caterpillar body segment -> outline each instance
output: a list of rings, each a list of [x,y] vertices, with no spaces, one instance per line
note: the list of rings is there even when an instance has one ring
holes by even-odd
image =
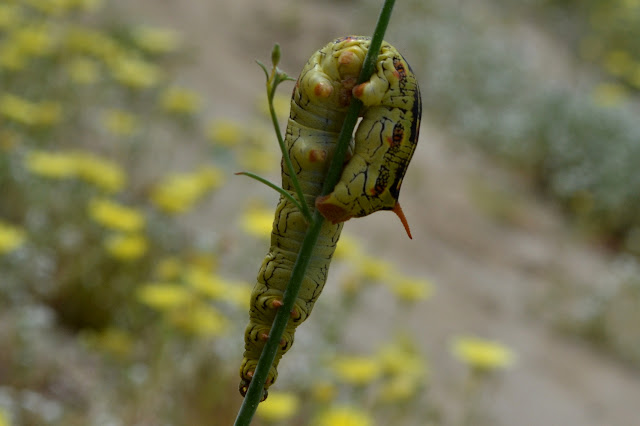
[[[368,37],[351,36],[335,40],[313,54],[303,69],[294,87],[285,139],[285,146],[304,195],[304,201],[312,212],[317,208],[328,220],[324,221],[298,296],[265,385],[263,399],[267,398],[267,389],[276,381],[278,361],[293,343],[295,330],[309,315],[325,284],[330,264],[344,221],[352,217],[359,217],[384,209],[401,212],[397,200],[402,179],[416,144],[421,108],[417,85],[408,65],[393,47],[384,42],[371,81],[355,86],[370,42]],[[275,214],[269,251],[262,264],[251,296],[250,320],[245,332],[245,351],[240,370],[240,393],[246,394],[278,309],[282,306],[282,299],[308,226],[303,215],[291,201],[281,195]],[[320,198],[323,183],[350,103],[353,95],[364,101],[363,118],[356,132],[341,179],[333,192]],[[282,188],[296,197],[289,170],[282,168]]]
[[[363,102],[362,118],[355,135],[355,152],[344,168],[339,182],[331,193],[317,199],[316,206],[323,216],[334,223],[342,222],[354,217],[363,217],[379,210],[391,210],[398,214],[410,237],[409,228],[398,202],[402,181],[417,144],[421,115],[421,97],[417,81],[409,65],[399,53],[387,43],[383,43],[374,73],[370,80],[354,88],[352,94]]]

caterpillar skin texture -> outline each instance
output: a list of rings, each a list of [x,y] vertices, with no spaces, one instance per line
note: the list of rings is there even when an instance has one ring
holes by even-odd
[[[409,228],[398,201],[402,181],[417,144],[422,110],[420,93],[417,81],[409,65],[397,51],[387,43],[383,43],[375,71],[370,80],[354,88],[352,94],[363,102],[363,118],[359,125],[355,135],[355,152],[344,168],[339,182],[331,193],[316,200],[316,206],[323,216],[334,223],[342,222],[354,217],[363,217],[379,210],[391,210],[398,215],[411,238]],[[350,49],[346,52],[360,53]]]
[[[305,201],[312,211],[317,207],[328,220],[324,221],[296,302],[265,385],[263,399],[267,398],[267,390],[277,378],[277,366],[281,357],[293,344],[295,330],[309,315],[325,284],[331,260],[345,220],[366,215],[378,210],[395,208],[402,178],[417,141],[420,113],[420,99],[417,85],[408,65],[397,51],[384,42],[371,81],[355,86],[370,42],[368,37],[351,36],[335,40],[313,54],[301,72],[293,91],[285,144],[304,194]],[[245,332],[245,353],[240,369],[241,382],[239,388],[242,395],[246,394],[278,309],[282,304],[283,293],[289,281],[292,269],[307,229],[302,213],[289,201],[281,195],[275,214],[269,252],[262,264],[251,296],[250,321]],[[341,180],[332,193],[325,197],[319,197],[327,170],[352,96],[356,96],[364,102],[363,119],[359,126]],[[296,197],[289,173],[283,166],[282,187]]]

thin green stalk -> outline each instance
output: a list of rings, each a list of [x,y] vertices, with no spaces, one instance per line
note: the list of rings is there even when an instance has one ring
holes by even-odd
[[[235,426],[249,426],[260,401],[267,376],[279,348],[279,343],[285,328],[290,318],[290,313],[298,293],[308,265],[313,253],[324,219],[319,212],[315,211],[293,268],[292,274],[283,298],[283,306],[278,310],[268,339],[263,350],[246,395],[235,422]],[[332,191],[339,179],[342,170],[344,159],[358,116],[362,103],[353,98],[347,113],[339,138],[335,153],[323,185],[322,194],[325,195]],[[385,0],[360,76],[357,82],[361,83],[368,80],[371,76],[391,14],[395,0]]]
[[[234,175],[242,175],[247,176],[264,184],[275,190],[294,204],[298,209],[298,210],[303,211],[302,205],[298,201],[295,197],[292,196],[290,192],[289,192],[269,181],[253,173],[249,172],[239,172]],[[307,217],[305,214],[305,219],[307,219],[307,222],[310,223],[312,219],[310,215]]]
[[[281,83],[289,80],[296,81],[277,67],[280,57],[280,47],[276,43],[271,54],[273,66],[270,75],[267,71],[266,68],[261,62],[257,61],[264,71],[267,78],[266,87],[267,85],[267,92],[270,115],[280,148],[284,164],[291,178],[291,182],[298,197],[299,203],[297,203],[308,222],[312,221],[311,212],[305,201],[302,189],[297,178],[293,165],[286,149],[286,146],[280,128],[274,106],[273,101],[277,87]]]

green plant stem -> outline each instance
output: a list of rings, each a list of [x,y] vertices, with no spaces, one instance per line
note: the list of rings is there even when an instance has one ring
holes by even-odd
[[[274,63],[272,74],[267,83],[270,115],[275,129],[278,141],[283,157],[284,164],[291,178],[292,184],[298,197],[299,203],[296,204],[301,207],[301,211],[307,220],[310,221],[312,217],[311,212],[305,200],[302,189],[296,176],[290,157],[287,152],[284,140],[282,135],[273,103],[273,99],[275,95],[275,91],[280,82],[290,79],[285,75],[283,77],[277,68],[277,64]]]
[[[269,181],[253,173],[249,172],[238,172],[234,175],[242,175],[247,176],[262,183],[275,190],[294,204],[299,210],[303,212],[302,206],[295,197],[292,196],[291,193]],[[312,219],[311,215],[309,214],[308,218],[305,214],[305,218],[307,221],[307,223],[311,223]]]
[[[261,355],[246,395],[235,422],[235,426],[249,426],[260,401],[267,376],[279,348],[279,343],[285,328],[290,318],[290,313],[298,293],[308,265],[313,253],[324,219],[319,212],[315,211],[293,268],[291,277],[283,297],[283,306],[278,310],[267,341]],[[352,99],[339,138],[333,158],[322,188],[322,195],[326,195],[333,190],[340,177],[346,152],[362,105],[357,99]],[[386,0],[379,18],[358,80],[359,84],[366,81],[371,77],[391,14],[395,0]]]

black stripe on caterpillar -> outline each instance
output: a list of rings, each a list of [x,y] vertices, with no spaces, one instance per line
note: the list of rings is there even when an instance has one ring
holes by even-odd
[[[276,381],[278,361],[293,343],[295,330],[309,315],[325,284],[331,260],[344,222],[350,218],[365,216],[379,210],[392,210],[398,214],[410,236],[409,229],[398,202],[401,183],[417,143],[421,111],[421,101],[417,82],[407,62],[391,45],[383,42],[371,80],[359,85],[355,85],[371,40],[367,37],[349,36],[335,40],[313,54],[301,72],[293,91],[285,144],[307,204],[312,211],[315,207],[326,218],[295,304],[265,385],[263,399],[267,398],[267,389]],[[270,250],[262,264],[251,296],[250,321],[245,332],[245,350],[240,372],[240,393],[245,395],[271,328],[277,309],[282,306],[282,297],[307,228],[303,215],[291,201],[281,196],[275,213]],[[320,197],[323,182],[348,108],[353,96],[363,101],[362,118],[355,135],[355,141],[339,182],[330,194]],[[281,187],[296,196],[288,171],[283,166]]]

